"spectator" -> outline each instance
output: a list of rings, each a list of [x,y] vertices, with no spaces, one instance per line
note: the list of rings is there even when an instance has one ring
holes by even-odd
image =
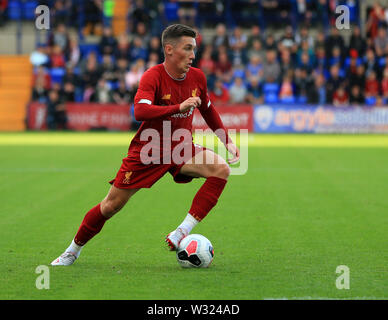
[[[148,55],[147,49],[144,46],[142,38],[136,36],[133,41],[131,46],[130,53],[130,61],[135,61],[139,59],[141,59],[146,60]]]
[[[112,56],[108,54],[104,54],[102,58],[102,63],[100,67],[100,74],[108,81],[115,81],[117,80],[116,73],[116,68],[113,61]]]
[[[375,56],[373,49],[369,48],[366,53],[365,69],[365,74],[367,75],[371,72],[375,72],[378,78],[379,78],[380,70],[380,66],[379,68],[378,62]]]
[[[159,58],[160,59],[158,54],[154,52],[153,52],[149,55],[148,60],[148,61],[146,65],[146,70],[160,63],[160,62]]]
[[[380,91],[380,87],[379,83],[377,79],[376,73],[373,71],[372,71],[366,76],[365,89],[365,97],[368,98],[377,98],[377,95],[378,97]]]
[[[243,103],[246,101],[247,93],[247,89],[241,77],[237,77],[234,81],[229,90],[230,98],[230,102],[233,103]]]
[[[349,103],[353,105],[363,105],[365,102],[365,98],[363,94],[362,93],[361,88],[357,85],[351,86],[349,98]]]
[[[65,57],[59,45],[55,45],[52,50],[52,52],[50,56],[50,63],[52,68],[64,68],[65,66]]]
[[[344,87],[344,85],[341,85],[340,87],[336,89],[333,95],[333,105],[337,107],[344,107],[349,105],[349,97]]]
[[[50,90],[48,99],[47,108],[47,127],[51,130],[63,129],[67,129],[67,118],[65,106],[59,98],[59,94],[57,90]]]
[[[35,83],[32,90],[32,95],[31,97],[32,101],[37,101],[43,103],[45,103],[47,100],[48,90],[45,88],[44,83],[44,79],[42,78],[38,78],[35,82]]]
[[[247,59],[250,60],[253,55],[257,55],[260,56],[262,62],[265,58],[265,51],[263,48],[262,41],[258,39],[254,39],[252,45],[247,51]]]
[[[268,83],[277,82],[278,82],[281,71],[279,62],[276,59],[276,51],[274,50],[268,50],[266,56],[266,60],[263,69],[263,73],[264,81]]]
[[[330,67],[330,75],[328,81],[326,82],[327,102],[332,103],[333,101],[333,97],[334,93],[339,86],[344,83],[344,79],[339,75],[340,70],[338,65],[334,65]]]
[[[65,0],[58,0],[53,3],[53,7],[51,9],[51,13],[54,19],[53,20],[58,24],[63,24],[68,25],[70,21],[70,17],[69,13],[72,9],[72,5],[71,1]]]
[[[94,102],[96,102],[102,104],[110,103],[111,101],[111,91],[109,86],[105,79],[102,77],[98,82],[96,89],[95,94],[93,97]]]
[[[280,78],[282,78],[283,79],[285,75],[293,72],[295,68],[294,62],[292,60],[290,50],[286,49],[283,49],[280,53],[280,65],[281,71]]]
[[[326,55],[330,58],[332,58],[333,49],[334,47],[338,47],[340,52],[340,56],[343,57],[345,53],[345,43],[343,38],[340,34],[338,29],[337,29],[335,25],[331,27],[331,31],[328,37],[326,38],[325,43]]]
[[[232,65],[229,60],[227,55],[226,52],[220,52],[218,58],[218,60],[215,65],[215,73],[216,77],[221,79],[225,83],[230,83],[233,74]]]
[[[307,102],[311,104],[325,105],[327,101],[327,95],[326,91],[325,78],[322,74],[318,74],[315,78],[315,80],[310,82],[308,85],[307,90]]]
[[[63,80],[62,78],[63,83],[69,82],[73,84],[76,88],[81,86],[82,85],[80,77],[76,74],[74,72],[74,67],[70,64],[69,63],[66,67],[65,76],[64,74]]]
[[[99,50],[100,54],[105,55],[112,55],[116,50],[117,45],[117,41],[115,37],[113,35],[113,31],[111,27],[107,26],[105,26],[103,30],[103,35],[100,40],[99,45]]]
[[[357,68],[359,64],[357,58],[355,57],[351,57],[353,58],[350,58],[349,64],[346,71],[346,75],[347,79],[351,79],[353,77],[357,76]]]
[[[341,50],[338,46],[334,46],[332,49],[331,57],[329,60],[329,67],[331,67],[333,65],[338,65],[340,69],[340,71],[342,71],[343,65],[343,58],[341,54]]]
[[[254,45],[254,42],[259,41],[260,43],[261,44],[263,40],[260,27],[258,25],[254,24],[251,28],[248,36],[247,43],[247,50],[249,50],[253,49]]]
[[[295,40],[294,34],[293,30],[291,26],[287,26],[285,29],[284,35],[281,38],[278,43],[279,47],[280,46],[279,50],[281,50],[282,47],[289,49],[292,53],[295,53],[297,50],[298,46]]]
[[[221,23],[216,26],[216,32],[213,38],[212,39],[212,43],[216,49],[221,46],[226,46],[224,47],[229,48],[229,39],[225,25],[222,23]]]
[[[237,26],[233,31],[233,35],[230,37],[230,41],[229,41],[232,54],[232,64],[235,65],[245,64],[246,62],[246,55],[247,37],[242,31],[241,27]]]
[[[94,87],[96,86],[101,74],[100,68],[98,66],[97,59],[95,54],[90,54],[87,59],[86,61],[86,65],[84,70],[82,73],[82,79],[84,83],[85,86]]]
[[[115,73],[116,75],[116,79],[124,79],[128,71],[128,62],[126,59],[122,58],[121,58],[117,60]]]
[[[32,82],[32,86],[35,86],[35,83],[39,81],[39,83],[43,85],[43,87],[47,90],[51,89],[51,77],[50,75],[43,66],[39,66],[36,70],[36,72],[34,72]]]
[[[146,7],[144,0],[134,0],[132,4],[128,17],[129,17],[129,27],[130,31],[134,32],[136,29],[138,23],[143,23],[147,26],[149,26],[151,19],[151,18],[148,12],[147,7],[150,7],[149,6],[148,2]]]
[[[388,54],[388,37],[387,33],[386,26],[380,25],[382,26],[379,26],[377,35],[374,39],[374,46],[377,58],[378,57],[382,57]]]
[[[149,56],[154,53],[158,55],[158,63],[161,63],[163,59],[164,54],[163,53],[159,38],[160,37],[154,36],[150,38],[149,44],[147,49]]]
[[[309,33],[309,28],[305,25],[300,28],[299,32],[296,33],[295,40],[296,44],[300,47],[302,43],[302,42],[306,42],[308,44],[308,48],[312,50],[314,49],[314,39]]]
[[[350,87],[357,86],[362,90],[364,90],[365,86],[365,68],[363,64],[359,64],[356,69],[356,74],[352,74],[352,76],[348,78],[349,80]]]
[[[367,36],[373,40],[377,36],[378,30],[379,25],[384,21],[384,10],[378,1],[375,1],[371,10],[368,16],[366,24]]]
[[[280,101],[285,102],[286,102],[290,101],[294,99],[294,92],[292,80],[292,77],[290,73],[289,73],[285,75],[284,76],[280,86],[279,97]]]
[[[68,50],[66,50],[65,55],[67,63],[73,67],[77,66],[80,61],[81,57],[81,53],[77,37],[71,37],[69,41],[69,43]]]
[[[376,100],[375,106],[378,107],[388,106],[387,105],[387,100],[384,98],[380,96],[378,96]]]
[[[59,23],[54,32],[50,34],[49,40],[48,42],[50,47],[59,46],[61,49],[63,53],[67,50],[69,43],[69,38],[68,31],[64,23]]]
[[[179,7],[177,11],[180,23],[185,24],[190,26],[194,26],[195,25],[195,21],[197,14],[197,9],[195,3],[195,1],[185,0],[180,0],[179,3]]]
[[[129,60],[131,51],[129,42],[128,37],[126,34],[122,34],[118,37],[118,41],[117,48],[114,54],[116,59],[118,60],[120,59],[124,59]]]
[[[308,75],[306,70],[297,68],[295,71],[294,76],[295,91],[295,95],[298,99],[299,102],[306,103],[307,101],[307,97],[308,87],[311,80]]]
[[[61,95],[63,99],[63,102],[74,102],[75,100],[75,87],[73,83],[68,81],[66,81],[65,83],[64,81],[63,89]]]
[[[261,87],[260,80],[258,77],[251,77],[248,83],[247,88],[247,93],[246,100],[248,103],[255,104],[259,104],[263,103],[263,95]]]
[[[198,67],[204,72],[206,76],[208,76],[214,73],[215,67],[215,63],[213,59],[212,58],[212,52],[213,48],[212,45],[209,45],[205,46],[204,50],[200,59]]]
[[[102,4],[103,0],[86,0],[84,2],[85,24],[84,34],[101,35],[102,24],[101,23],[103,15],[102,9],[103,10]]]
[[[365,54],[366,48],[366,42],[364,38],[362,37],[360,27],[358,26],[353,26],[352,30],[352,34],[350,38],[348,49],[348,55],[352,55],[352,52],[356,52],[359,56],[363,56]]]
[[[300,58],[299,65],[298,63],[298,68],[301,69],[305,70],[308,76],[311,76],[313,69],[313,64],[310,60],[310,57],[308,53],[306,52],[302,52]]]
[[[273,35],[272,34],[268,34],[265,40],[264,46],[267,51],[272,50],[277,50],[277,44],[275,39]]]
[[[315,61],[314,68],[317,73],[324,74],[326,73],[327,66],[327,62],[325,50],[323,47],[318,47],[317,49],[316,47],[315,57]]]
[[[261,80],[263,77],[263,65],[261,59],[262,58],[258,55],[252,55],[250,59],[248,65],[247,63],[245,74],[248,81],[249,83],[252,77],[257,78]]]
[[[388,99],[388,65],[384,70],[383,74],[383,78],[381,83],[381,87],[382,95],[384,99]]]
[[[47,54],[48,48],[44,45],[38,45],[38,47],[31,53],[30,57],[30,61],[34,67],[41,66],[48,66],[49,64],[49,55]]]
[[[140,59],[137,59],[135,63],[134,62],[130,68],[130,70],[125,76],[125,80],[127,88],[132,89],[135,87],[137,87],[143,74],[145,70],[144,60]]]
[[[213,90],[211,90],[209,95],[210,101],[214,104],[224,103],[225,104],[229,102],[230,98],[229,92],[227,88],[224,85],[221,79],[217,79],[215,82]]]
[[[114,103],[121,105],[129,105],[132,100],[132,96],[129,90],[127,90],[126,85],[124,80],[120,80],[118,83],[118,88],[112,92],[112,99]]]

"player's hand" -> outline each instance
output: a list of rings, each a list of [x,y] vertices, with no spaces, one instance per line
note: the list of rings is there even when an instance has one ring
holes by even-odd
[[[240,158],[240,152],[236,145],[235,144],[231,142],[226,145],[226,149],[233,155],[233,158],[227,160],[229,164],[232,164],[238,162]]]
[[[198,97],[190,97],[180,104],[180,112],[185,112],[189,110],[193,107],[195,108],[201,105],[201,99]]]

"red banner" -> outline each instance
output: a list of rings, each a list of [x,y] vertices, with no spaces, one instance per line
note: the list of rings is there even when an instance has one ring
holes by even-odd
[[[109,130],[129,131],[131,122],[130,115],[130,106],[124,106],[112,104],[67,103],[66,106],[68,121],[68,129],[79,131],[87,131],[91,129],[101,128],[105,128]],[[251,133],[254,127],[253,114],[253,106],[245,104],[243,105],[218,105],[216,108],[221,118],[226,129],[233,129],[237,130],[246,129]],[[28,112],[28,128],[32,130],[43,130],[47,129],[46,119],[47,117],[47,112],[45,104],[37,103],[31,103]],[[198,110],[194,110],[193,129],[207,129],[208,127]]]
[[[66,111],[68,119],[68,130],[85,131],[98,128],[105,128],[109,130],[129,131],[131,122],[130,117],[130,106],[126,106],[111,104],[98,104],[68,103],[66,106]],[[34,130],[43,130],[47,128],[46,121],[47,116],[46,105],[39,103],[33,103],[29,106],[28,119],[28,128]]]
[[[250,132],[252,132],[254,127],[253,114],[253,109],[252,105],[243,104],[239,105],[233,104],[235,105],[219,105],[215,107],[220,116],[223,123],[226,129],[234,129],[238,131],[242,129],[246,129]],[[204,130],[208,128],[207,124],[197,109],[194,113],[193,124],[193,130],[198,129],[202,129]]]
[[[38,102],[33,102],[29,105],[28,109],[27,118],[27,125],[28,129],[33,130],[43,130],[47,129],[47,110],[46,105]]]

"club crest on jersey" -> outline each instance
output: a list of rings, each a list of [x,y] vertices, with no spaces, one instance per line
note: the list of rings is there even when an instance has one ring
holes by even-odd
[[[170,100],[171,98],[171,94],[165,94],[162,98],[162,100]]]
[[[192,89],[192,97],[197,97],[197,89],[196,87],[193,91]]]
[[[132,171],[130,172],[126,172],[125,174],[125,178],[123,180],[123,184],[129,184],[130,182],[130,178],[133,172]]]

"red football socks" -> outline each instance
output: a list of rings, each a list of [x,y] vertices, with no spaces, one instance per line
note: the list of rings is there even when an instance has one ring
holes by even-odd
[[[207,178],[205,182],[194,197],[192,205],[189,211],[190,214],[200,222],[210,211],[216,204],[227,182],[227,180],[220,178],[212,176]]]
[[[74,242],[78,245],[82,246],[86,244],[89,240],[99,233],[103,226],[105,222],[108,218],[102,215],[100,207],[100,203],[94,207],[86,214],[84,218],[74,239]]]

